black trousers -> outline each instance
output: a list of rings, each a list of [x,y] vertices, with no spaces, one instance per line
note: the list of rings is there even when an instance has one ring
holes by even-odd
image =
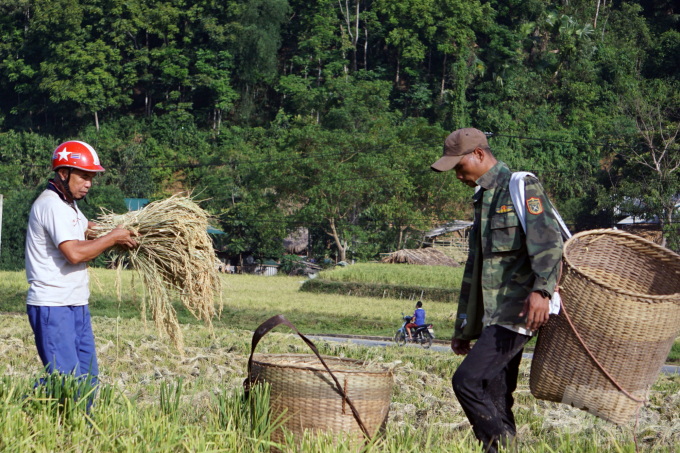
[[[495,453],[500,445],[512,446],[516,432],[515,420],[512,411],[514,400],[512,394],[516,388],[523,348],[530,338],[500,326],[492,325],[484,329],[480,337],[454,374],[452,380],[453,390],[473,428],[475,435],[483,444],[485,451]]]

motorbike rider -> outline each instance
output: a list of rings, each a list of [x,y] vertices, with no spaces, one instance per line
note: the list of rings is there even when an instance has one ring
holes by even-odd
[[[422,301],[418,301],[416,304],[416,308],[413,315],[411,324],[410,322],[405,326],[409,337],[409,341],[413,340],[411,332],[411,328],[415,328],[421,326],[425,324],[425,315],[426,317],[425,311],[422,307]]]

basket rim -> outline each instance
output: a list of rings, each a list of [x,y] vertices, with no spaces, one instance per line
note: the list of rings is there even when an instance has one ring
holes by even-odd
[[[328,373],[325,369],[321,368],[321,369],[309,366],[290,364],[282,364],[270,363],[262,360],[262,357],[311,357],[316,359],[315,354],[281,354],[255,353],[252,362],[262,366],[284,368],[289,368],[312,371],[319,372]],[[329,366],[334,373],[370,374],[378,375],[393,374],[393,370],[383,365],[379,365],[383,370],[333,370],[333,366]],[[346,362],[359,365],[363,365],[367,362],[358,359],[344,358],[334,356],[320,355],[325,360]],[[258,360],[258,355],[261,359]]]
[[[570,261],[567,252],[570,243],[586,236],[593,235],[609,235],[625,237],[651,247],[654,251],[653,255],[663,255],[666,260],[672,260],[680,263],[680,256],[674,252],[653,242],[639,236],[613,228],[609,229],[600,229],[584,231],[573,235],[564,245],[564,249],[563,258],[569,268],[573,269],[577,273],[599,285],[607,289],[620,294],[636,298],[657,301],[668,301],[680,299],[680,292],[671,294],[661,295],[652,295],[630,291],[615,287],[601,280],[582,271]]]

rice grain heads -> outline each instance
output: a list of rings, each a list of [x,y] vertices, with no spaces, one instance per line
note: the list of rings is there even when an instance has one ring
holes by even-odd
[[[99,225],[96,231],[99,238],[118,226],[136,232],[139,246],[133,249],[113,247],[113,260],[119,269],[129,265],[141,278],[148,301],[142,298],[141,306],[142,318],[146,319],[147,304],[159,332],[166,331],[179,351],[183,351],[183,336],[170,298],[176,294],[188,310],[198,319],[202,320],[212,332],[212,319],[217,313],[214,298],[216,293],[220,296],[219,311],[223,309],[222,294],[222,283],[215,267],[215,254],[211,239],[207,233],[208,215],[191,197],[179,194],[167,199],[153,202],[140,210],[132,211],[122,215],[103,213],[96,221]]]

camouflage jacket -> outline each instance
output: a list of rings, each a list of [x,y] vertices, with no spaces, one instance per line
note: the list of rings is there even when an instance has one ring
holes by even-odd
[[[494,324],[505,325],[524,324],[527,317],[519,317],[525,300],[532,291],[544,291],[552,295],[556,287],[562,255],[563,242],[551,205],[538,180],[531,177],[525,177],[526,211],[526,235],[523,230],[511,198],[509,184],[512,173],[504,162],[499,162],[476,182],[481,187],[474,196],[474,222],[470,236],[470,251],[464,271],[454,337],[461,339],[473,339],[478,337],[484,327]]]

